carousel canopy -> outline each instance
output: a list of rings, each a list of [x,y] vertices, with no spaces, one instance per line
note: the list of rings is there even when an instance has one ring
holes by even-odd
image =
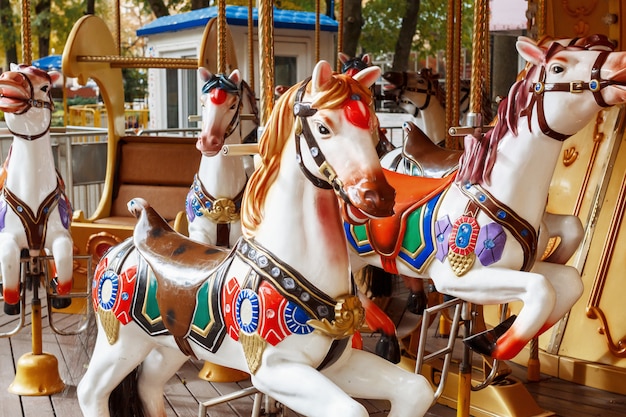
[[[206,26],[207,22],[212,18],[217,17],[218,10],[217,6],[195,10],[190,12],[166,16],[159,18],[140,28],[136,32],[137,36],[144,36],[162,33],[172,32]],[[275,28],[286,28],[306,30],[315,30],[316,13],[288,10],[274,9],[273,15]],[[242,26],[248,26],[248,7],[244,6],[234,6],[230,5],[225,7],[227,25]],[[338,28],[338,22],[325,15],[320,15],[320,31],[337,32]],[[254,25],[258,25],[258,12],[256,8],[253,8],[253,17]]]
[[[60,71],[62,67],[62,55],[50,55],[38,59],[33,61],[32,65],[43,70],[48,71],[55,70]]]

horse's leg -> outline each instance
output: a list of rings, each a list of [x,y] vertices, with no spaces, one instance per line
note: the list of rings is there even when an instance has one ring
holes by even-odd
[[[365,407],[352,398],[320,372],[310,365],[301,361],[307,359],[306,353],[302,351],[302,346],[307,346],[307,349],[311,349],[310,345],[302,345],[298,350],[294,345],[292,350],[279,349],[268,355],[267,349],[264,354],[263,363],[251,378],[253,385],[263,393],[273,398],[295,412],[310,417],[365,417],[369,415]],[[369,357],[375,357],[391,366],[396,366],[370,353]],[[377,385],[372,385],[373,390],[378,389]]]
[[[73,247],[72,240],[66,236],[59,236],[52,242],[52,254],[54,259],[57,275],[57,293],[61,295],[66,295],[70,293],[72,286],[73,264]]]
[[[551,263],[553,262],[536,262],[533,267],[533,271],[541,274],[549,280],[557,295],[555,304],[546,321],[538,333],[537,336],[550,328],[568,312],[580,297],[585,289],[579,273],[574,267]]]
[[[492,340],[484,340],[486,346],[482,349],[475,345],[471,346],[481,353],[498,359],[505,360],[511,359],[521,351],[528,341],[539,332],[550,315],[556,303],[556,291],[550,282],[544,275],[533,272],[526,272],[494,267],[472,269],[459,278],[450,273],[439,274],[436,279],[436,285],[440,292],[447,294],[478,304],[502,304],[519,300],[523,302],[523,306],[518,316],[509,328],[497,329],[504,332],[493,347]],[[474,341],[481,341],[475,337]]]
[[[20,291],[20,251],[15,239],[10,235],[4,234],[0,234],[0,271],[2,275],[3,295],[5,304],[4,309],[7,314],[17,314],[19,311]]]
[[[146,343],[146,337],[135,324],[131,323],[120,327],[117,341],[112,346],[108,341],[100,322],[98,319],[98,331],[93,354],[86,372],[77,387],[77,395],[82,413],[87,416],[110,417],[108,401],[112,391],[131,371],[137,367],[154,347],[154,343]]]
[[[138,392],[143,406],[143,410],[146,416],[153,417],[165,417],[166,415],[163,396],[164,386],[174,374],[185,362],[189,358],[180,351],[181,350],[165,347],[159,347],[150,352],[142,364],[140,370],[138,380]]]
[[[434,396],[433,390],[429,382],[421,375],[409,372],[367,352],[352,349],[349,356],[322,372],[348,394],[356,398],[389,400],[391,404],[390,417],[412,417],[423,416],[432,405]]]

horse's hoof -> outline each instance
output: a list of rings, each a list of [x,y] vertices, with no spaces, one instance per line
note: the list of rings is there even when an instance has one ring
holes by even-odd
[[[63,309],[68,308],[71,304],[71,298],[62,298],[55,296],[51,298],[51,306],[56,309]],[[50,285],[52,288],[52,292],[54,295],[58,294],[57,289],[58,285],[58,281],[57,276],[51,280]]]
[[[4,305],[4,313],[8,315],[13,315],[11,316],[18,315],[20,312],[20,304],[19,302],[15,304],[9,304],[5,302]]]
[[[382,334],[376,345],[375,350],[376,355],[381,357],[387,360],[392,363],[396,364],[400,362],[401,358],[401,351],[400,347],[399,342],[396,335],[388,335]]]
[[[481,332],[464,339],[463,341],[465,345],[477,353],[491,357],[496,347],[497,340],[508,330],[516,319],[516,315],[513,315],[492,329]]]
[[[418,315],[423,315],[424,311],[428,305],[428,299],[425,292],[423,291],[411,291],[408,298],[407,303],[407,310],[412,313]]]

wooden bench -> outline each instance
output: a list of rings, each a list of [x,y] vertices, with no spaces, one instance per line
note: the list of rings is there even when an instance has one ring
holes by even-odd
[[[147,201],[179,232],[186,234],[185,199],[200,163],[201,154],[195,147],[196,138],[186,137],[159,137],[125,136],[118,139],[113,152],[109,152],[107,164],[107,172],[104,189],[98,207],[92,216],[88,218],[80,211],[74,213],[71,230],[77,254],[90,254],[96,262],[108,247],[131,236],[136,220],[127,209],[127,204],[132,198],[141,197]]]

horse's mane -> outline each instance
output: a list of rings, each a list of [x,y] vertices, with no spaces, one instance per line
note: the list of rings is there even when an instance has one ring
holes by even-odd
[[[295,117],[293,111],[297,91],[303,83],[308,83],[308,79],[293,86],[279,98],[269,118],[259,142],[260,161],[257,168],[248,181],[243,200],[241,211],[242,232],[249,239],[263,219],[263,209],[266,196],[278,173],[283,150],[285,144],[293,134]],[[361,99],[370,109],[374,115],[373,103],[370,91],[351,77],[343,74],[334,74],[332,84],[321,93],[317,95],[311,103],[311,108],[322,109],[333,109],[341,107],[345,101],[355,94],[359,95]],[[305,89],[310,93],[310,82]],[[378,120],[374,118],[375,124]]]
[[[528,63],[510,90],[508,96],[499,103],[497,115],[497,122],[493,128],[484,135],[469,135],[465,137],[464,144],[465,151],[461,158],[456,181],[460,184],[467,182],[489,184],[491,172],[496,160],[497,148],[500,141],[509,130],[516,136],[520,117],[527,117],[530,125],[530,120],[536,101],[531,99],[531,87],[534,83],[535,76],[541,67]],[[612,50],[613,44],[604,35],[592,35],[587,37],[570,39],[568,43],[562,44],[550,37],[544,37],[536,44],[545,50],[544,63],[549,61],[555,54],[566,49],[575,50]]]

